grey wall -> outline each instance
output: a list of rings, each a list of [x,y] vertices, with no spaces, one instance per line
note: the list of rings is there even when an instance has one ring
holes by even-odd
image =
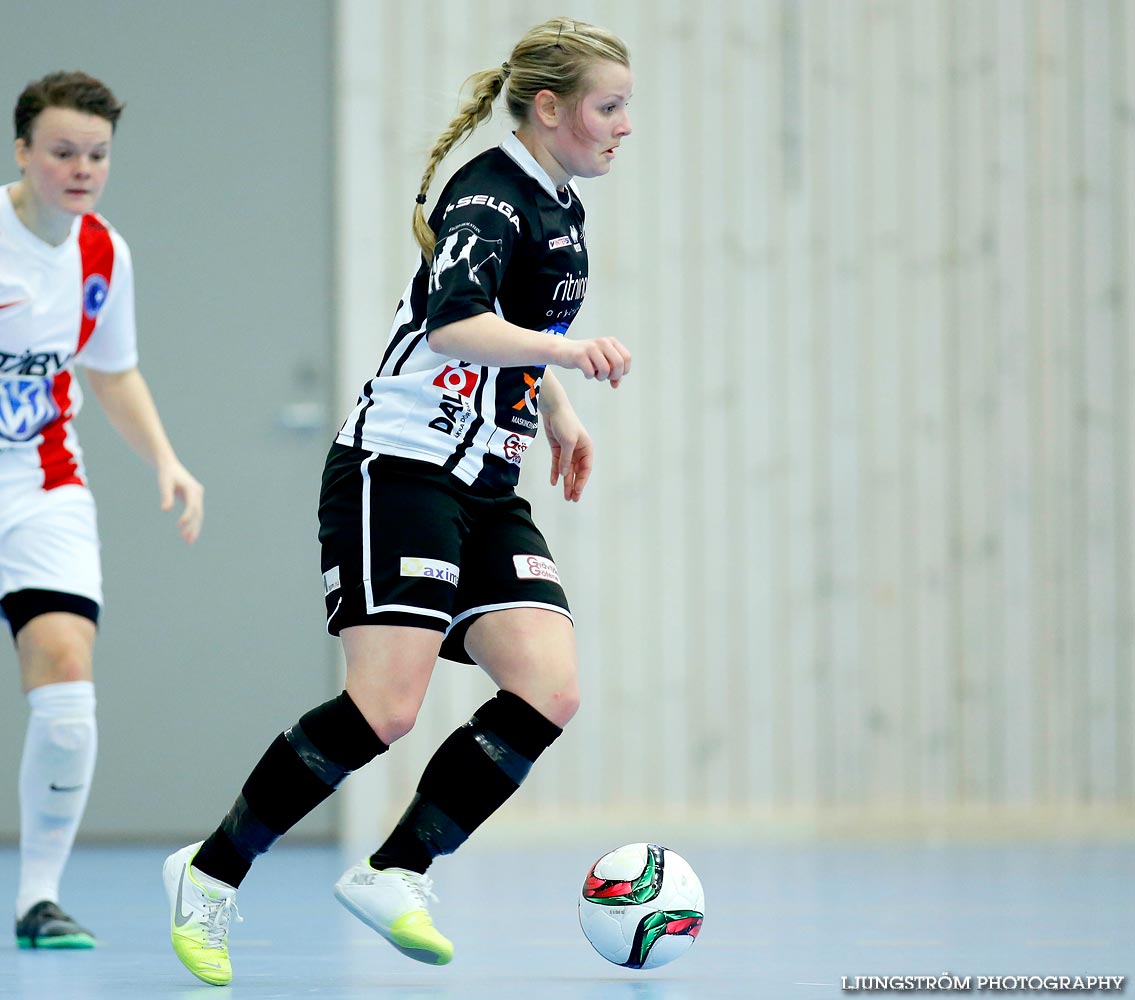
[[[112,432],[92,399],[78,421],[100,513],[107,603],[95,656],[102,751],[83,836],[175,838],[207,833],[231,802],[244,775],[276,733],[337,688],[337,644],[324,636],[314,514],[322,457],[341,401],[329,407],[332,332],[331,261],[331,4],[306,0],[247,2],[147,0],[65,0],[48,4],[6,4],[0,24],[0,96],[5,104],[5,134],[11,142],[10,109],[26,81],[58,68],[81,68],[105,79],[127,105],[113,147],[111,179],[100,209],[129,241],[135,259],[141,364],[181,458],[207,486],[207,515],[203,537],[190,549],[179,539],[173,517],[159,513],[154,475]],[[1,642],[0,752],[12,763],[0,776],[0,836],[13,837],[17,828],[17,770],[26,714],[14,651]],[[290,405],[311,402],[324,414],[314,431],[296,432],[279,426]],[[326,835],[334,826],[329,805],[304,822],[297,834]],[[0,179],[17,177],[10,153]]]

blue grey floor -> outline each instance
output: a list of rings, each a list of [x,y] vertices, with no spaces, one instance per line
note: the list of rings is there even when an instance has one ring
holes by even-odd
[[[85,953],[19,952],[11,936],[0,940],[0,995],[40,1000],[322,998],[384,998],[693,1000],[732,997],[784,999],[842,997],[840,977],[904,975],[978,975],[1135,975],[1135,846],[705,847],[674,845],[696,868],[706,889],[706,921],[701,936],[685,957],[661,969],[638,974],[609,965],[591,950],[576,924],[575,895],[591,861],[615,844],[525,851],[468,848],[435,864],[435,921],[456,943],[455,961],[444,969],[420,966],[402,957],[341,909],[329,891],[347,861],[332,847],[289,846],[286,841],[259,862],[240,891],[243,920],[229,937],[236,978],[230,988],[209,987],[193,979],[174,958],[167,939],[168,914],[160,879],[161,861],[179,843],[153,847],[79,847],[69,867],[63,904],[99,934],[100,947]],[[11,895],[17,867],[14,848],[0,848],[0,882]]]

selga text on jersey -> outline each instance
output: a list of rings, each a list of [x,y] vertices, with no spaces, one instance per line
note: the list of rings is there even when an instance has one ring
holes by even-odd
[[[562,337],[582,305],[589,269],[584,238],[584,209],[572,184],[560,192],[516,136],[509,136],[499,147],[482,153],[460,169],[445,187],[429,221],[438,238],[431,266],[423,262],[401,299],[380,368],[364,388],[336,438],[339,443],[377,453],[427,461],[451,471],[460,481],[496,492],[515,487],[522,458],[537,431],[538,401],[544,366],[496,367],[470,364],[459,358],[445,358],[430,349],[428,331],[490,310],[521,327]]]

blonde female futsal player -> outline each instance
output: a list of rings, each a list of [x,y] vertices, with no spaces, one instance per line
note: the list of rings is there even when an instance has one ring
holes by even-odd
[[[565,500],[579,500],[592,467],[592,444],[553,371],[557,365],[616,386],[630,370],[631,354],[613,337],[576,341],[565,336],[582,303],[589,275],[584,210],[571,178],[606,175],[631,127],[627,111],[632,79],[626,47],[609,31],[559,18],[530,29],[503,64],[470,77],[471,97],[435,144],[422,178],[413,225],[424,259],[402,297],[378,372],[365,386],[327,456],[319,512],[328,630],[342,639],[348,673],[344,693],[307,713],[274,741],[249,776],[229,814],[206,840],[173,853],[164,866],[174,952],[196,976],[215,985],[231,981],[227,929],[237,889],[255,858],[334,790],[347,774],[369,762],[412,729],[438,655],[480,665],[500,691],[442,744],[427,765],[409,808],[382,846],[343,874],[334,891],[346,908],[408,956],[433,965],[450,962],[454,946],[434,928],[426,905],[432,887],[426,872],[435,857],[453,852],[509,797],[578,709],[577,661],[570,614],[554,561],[524,502],[515,493],[521,458],[536,434],[539,408],[552,447],[552,485],[562,477]],[[483,152],[455,174],[426,221],[422,207],[436,169],[449,150],[485,120],[502,91],[517,128],[499,147]]]

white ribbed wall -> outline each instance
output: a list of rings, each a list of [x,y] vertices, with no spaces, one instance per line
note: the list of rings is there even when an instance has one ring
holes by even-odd
[[[635,372],[619,391],[563,377],[599,445],[598,467],[583,504],[565,506],[546,485],[546,448],[530,451],[524,485],[555,552],[577,615],[585,701],[580,716],[485,835],[612,817],[648,837],[667,823],[791,831],[914,828],[1135,831],[1135,342],[1135,8],[1118,0],[753,0],[692,5],[671,0],[578,2],[570,13],[615,28],[633,49],[635,130],[607,178],[583,182],[593,278],[574,335],[616,334],[635,351]],[[449,118],[467,73],[499,63],[528,25],[563,11],[560,2],[430,3],[427,18],[398,3],[340,0],[339,192],[342,407],[376,365],[394,305],[416,257],[407,222],[427,147]],[[431,749],[492,690],[471,669],[442,664],[415,734],[350,784],[347,832],[366,840],[402,808]],[[496,140],[504,121],[473,136],[463,157]]]

